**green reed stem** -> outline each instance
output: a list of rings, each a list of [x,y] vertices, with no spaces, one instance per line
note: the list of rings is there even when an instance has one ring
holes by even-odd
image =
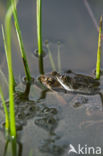
[[[15,25],[17,36],[20,48],[22,58],[24,66],[26,77],[27,81],[30,82],[31,78],[30,72],[27,59],[26,54],[24,48],[24,46],[22,38],[20,29],[19,25],[17,12],[16,5],[16,0],[11,0],[11,2],[14,6],[13,13]]]
[[[8,57],[7,53],[7,49],[5,36],[3,25],[1,26],[2,28],[2,33],[4,45],[4,47],[6,55],[7,64],[8,64],[8,60],[9,62],[7,55]],[[12,72],[13,78],[13,88],[15,92],[16,81],[15,83],[15,81],[14,74]]]
[[[100,79],[100,65],[101,51],[101,39],[102,25],[102,15],[100,18],[99,32],[98,43],[97,56],[96,70],[96,79]]]
[[[39,56],[42,55],[43,51],[42,44],[42,0],[37,0],[37,33],[38,47],[38,54]]]
[[[5,101],[3,93],[1,87],[0,88],[0,94],[2,102],[3,108],[4,108],[5,116],[5,129],[6,133],[9,133],[9,125],[10,127],[9,122],[9,116],[7,107]]]
[[[17,156],[18,155],[17,152],[17,143],[15,138],[11,140],[11,144],[12,152],[12,156]]]
[[[13,11],[14,4],[12,4],[9,8],[6,14],[5,21],[5,40],[6,38],[5,42],[7,53],[7,62],[8,60],[7,64],[8,66],[9,82],[9,102],[10,118],[10,133],[12,138],[16,138],[16,131],[15,116],[15,111],[14,102],[14,98],[13,83],[14,83],[13,79],[13,75],[12,72],[13,74],[12,63],[11,48],[11,19]]]

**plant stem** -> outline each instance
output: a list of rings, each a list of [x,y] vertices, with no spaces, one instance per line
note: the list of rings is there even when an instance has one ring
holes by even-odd
[[[100,18],[99,32],[98,43],[97,56],[96,70],[96,79],[100,79],[100,66],[101,52],[101,39],[102,25],[102,15]]]
[[[38,57],[39,65],[39,70],[40,74],[42,74],[43,76],[44,72],[44,68],[43,61],[43,57],[41,56]]]
[[[4,43],[4,47],[6,55],[7,65],[9,60],[8,59],[7,48],[5,36],[3,25],[1,26],[2,30],[3,41]],[[13,88],[15,92],[16,81],[15,83],[15,81],[14,74],[12,72],[13,78]]]
[[[0,94],[2,102],[3,108],[4,108],[5,116],[5,130],[8,135],[9,131],[9,116],[7,108],[4,97],[1,87],[0,88]]]
[[[43,0],[37,0],[37,33],[38,47],[38,54],[39,56],[42,55],[43,51],[42,46],[42,2],[41,1]]]
[[[8,60],[7,65],[8,65],[9,81],[9,101],[10,117],[10,130],[11,136],[12,138],[16,138],[16,130],[15,117],[15,113],[14,102],[14,98],[13,83],[14,83],[13,79],[13,75],[12,72],[13,74],[12,63],[11,48],[11,18],[13,11],[13,3],[9,8],[6,14],[5,21],[5,32],[6,38],[5,36],[6,41],[7,55]]]
[[[15,26],[17,35],[20,48],[22,58],[24,66],[26,77],[27,81],[30,82],[31,78],[30,72],[27,60],[26,54],[24,48],[24,46],[22,38],[20,29],[19,25],[17,12],[16,5],[16,0],[11,0],[11,3],[14,4],[13,14],[14,18]]]

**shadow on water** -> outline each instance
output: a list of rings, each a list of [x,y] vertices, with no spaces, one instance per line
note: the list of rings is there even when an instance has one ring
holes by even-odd
[[[17,144],[16,140],[12,139],[12,140],[7,139],[6,143],[5,144],[4,152],[3,156],[7,156],[12,155],[13,156],[17,156]]]

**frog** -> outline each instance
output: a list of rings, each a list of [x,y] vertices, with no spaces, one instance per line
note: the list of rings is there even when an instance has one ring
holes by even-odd
[[[82,74],[78,72],[73,72],[72,70],[69,70],[61,72],[54,71],[49,73],[45,73],[45,74],[39,76],[38,79],[42,85],[49,89],[45,90],[48,92],[49,91],[53,93],[53,94],[57,99],[59,104],[65,105],[69,104],[74,109],[81,109],[82,107],[83,106],[86,110],[86,114],[88,115],[92,114],[97,111],[97,113],[101,111],[103,108],[102,109],[103,103],[103,94],[101,89],[101,85],[100,81],[96,79],[94,74],[91,73],[91,75],[87,74]],[[96,100],[93,101],[91,100],[92,98]],[[61,90],[62,89],[64,90]]]
[[[41,75],[39,78],[39,79],[43,85],[44,85],[48,88],[50,89],[53,88],[51,89],[58,88],[62,88],[66,91],[77,93],[86,94],[97,94],[95,93],[99,92],[99,88],[100,82],[96,79],[91,76],[87,75],[79,74],[81,73],[76,73],[71,70],[68,70],[66,71],[62,73],[61,73],[54,71],[50,73],[45,75]]]

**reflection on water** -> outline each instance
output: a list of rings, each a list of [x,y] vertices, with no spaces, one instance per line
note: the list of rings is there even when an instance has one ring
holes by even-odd
[[[3,156],[22,156],[22,144],[21,143],[16,141],[17,140],[13,140],[7,139],[5,144]]]

